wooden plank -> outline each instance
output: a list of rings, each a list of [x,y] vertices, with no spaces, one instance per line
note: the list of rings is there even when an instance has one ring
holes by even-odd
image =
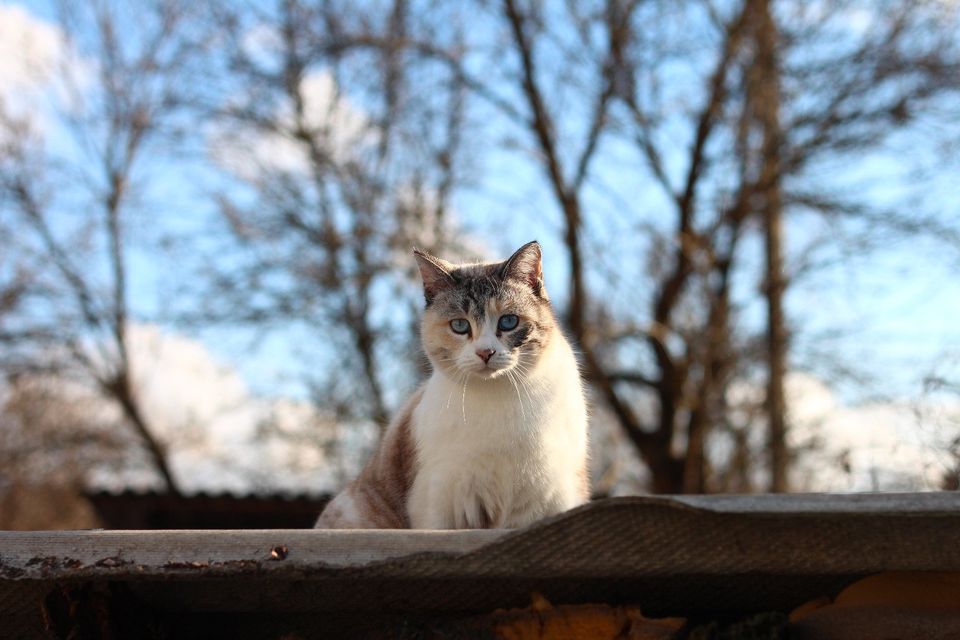
[[[258,530],[236,531],[211,530],[131,531],[93,531],[0,532],[0,579],[49,579],[53,577],[94,577],[98,575],[117,575],[117,569],[124,569],[123,573],[197,573],[196,569],[213,568],[244,570],[256,564],[258,570],[291,569],[321,566],[330,567],[361,567],[386,560],[424,553],[445,554],[464,554],[498,539],[507,532],[500,530],[430,531],[365,530],[347,531],[319,530]]]
[[[576,537],[573,556],[562,559],[563,571],[588,576],[600,570],[598,556],[585,552],[595,540],[615,534],[632,541],[629,532],[615,533],[624,527],[647,527],[646,535],[630,548],[630,562],[617,561],[617,571],[650,570],[648,557],[641,550],[655,539],[673,540],[685,530],[665,531],[663,527],[711,526],[723,528],[744,525],[747,532],[760,525],[741,522],[741,518],[777,521],[772,534],[791,546],[814,544],[802,532],[818,532],[830,518],[829,532],[842,530],[846,518],[862,521],[857,527],[877,532],[879,545],[888,539],[875,526],[863,524],[862,519],[900,520],[897,530],[902,538],[910,532],[904,517],[927,521],[937,532],[960,521],[960,493],[922,494],[711,496],[687,496],[671,498],[628,498],[599,501],[516,532],[501,530],[431,531],[376,530],[236,530],[0,532],[0,580],[106,578],[133,579],[164,579],[175,576],[228,576],[242,573],[304,575],[340,568],[358,569],[394,560],[425,555],[455,558],[500,541],[512,549],[518,542],[544,555],[541,564],[554,566],[559,560],[539,547],[542,536],[554,535],[565,544]],[[708,562],[713,571],[721,571],[717,554],[702,556],[694,544],[682,561],[696,567]],[[751,566],[766,557],[756,552],[742,559],[729,554],[731,566]],[[506,574],[521,573],[513,563],[496,564],[496,570]],[[873,567],[894,568],[877,552]],[[675,547],[653,547],[648,552],[660,557]],[[904,567],[914,569],[926,566],[919,560]],[[791,560],[799,566],[809,560],[799,556]],[[677,560],[672,569],[681,571],[686,565]],[[470,571],[491,571],[489,564]],[[462,571],[467,565],[457,563],[454,571]]]
[[[886,571],[960,571],[960,496],[951,494],[861,496],[727,496],[601,500],[518,531],[321,531],[313,530],[0,532],[0,616],[38,610],[51,593],[80,598],[125,593],[152,610],[174,618],[186,613],[205,630],[232,623],[246,636],[250,624],[262,622],[275,639],[275,624],[299,620],[312,631],[314,622],[343,616],[362,623],[378,615],[447,614],[527,606],[534,591],[557,603],[639,603],[651,614],[788,610],[810,599],[832,594],[861,576]]]

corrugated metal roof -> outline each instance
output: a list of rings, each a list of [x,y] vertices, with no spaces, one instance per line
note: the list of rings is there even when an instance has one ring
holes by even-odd
[[[261,491],[255,491],[243,492],[226,490],[222,491],[214,491],[200,490],[198,491],[189,491],[177,497],[189,499],[198,498],[205,498],[272,501],[323,500],[329,499],[330,494],[322,492]],[[96,488],[85,492],[84,495],[92,497],[129,497],[133,498],[162,497],[172,497],[170,493],[164,490],[156,489],[106,488]]]
[[[118,492],[100,491],[87,493],[86,497],[94,508],[104,527],[114,529],[255,529],[269,528],[286,529],[311,527],[330,497],[284,493],[239,495],[231,493],[215,493],[199,492],[187,495],[172,495],[166,492],[146,491],[130,491]]]

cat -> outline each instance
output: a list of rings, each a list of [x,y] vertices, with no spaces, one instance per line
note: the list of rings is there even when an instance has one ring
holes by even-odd
[[[317,528],[409,528],[422,529],[517,528],[584,503],[590,497],[587,464],[587,407],[575,354],[558,326],[544,285],[540,245],[535,240],[518,249],[507,261],[457,266],[418,249],[413,250],[421,274],[426,305],[421,322],[422,346],[432,366],[432,375],[410,398],[386,429],[379,447],[357,478],[328,504],[315,524]]]

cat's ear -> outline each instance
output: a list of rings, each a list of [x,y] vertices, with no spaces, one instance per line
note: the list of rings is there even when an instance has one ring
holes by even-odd
[[[415,248],[413,252],[418,264],[423,283],[426,303],[428,306],[440,292],[453,287],[456,283],[450,272],[454,269],[453,265],[424,251]]]
[[[541,248],[537,241],[531,241],[520,248],[504,263],[501,271],[502,277],[519,280],[530,286],[536,295],[546,298],[546,294],[543,281]]]

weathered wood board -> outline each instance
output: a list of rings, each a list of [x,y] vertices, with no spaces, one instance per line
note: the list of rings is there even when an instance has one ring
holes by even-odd
[[[558,604],[594,602],[637,604],[654,616],[786,610],[818,595],[831,595],[857,577],[882,571],[960,571],[960,493],[834,496],[714,496],[674,498],[622,498],[599,501],[518,531],[316,531],[312,530],[0,532],[0,619],[36,631],[67,607],[58,601],[124,602],[124,610],[141,612],[135,619],[183,620],[174,637],[243,631],[251,637],[277,637],[284,632],[308,633],[408,620],[525,606],[534,590]]]

